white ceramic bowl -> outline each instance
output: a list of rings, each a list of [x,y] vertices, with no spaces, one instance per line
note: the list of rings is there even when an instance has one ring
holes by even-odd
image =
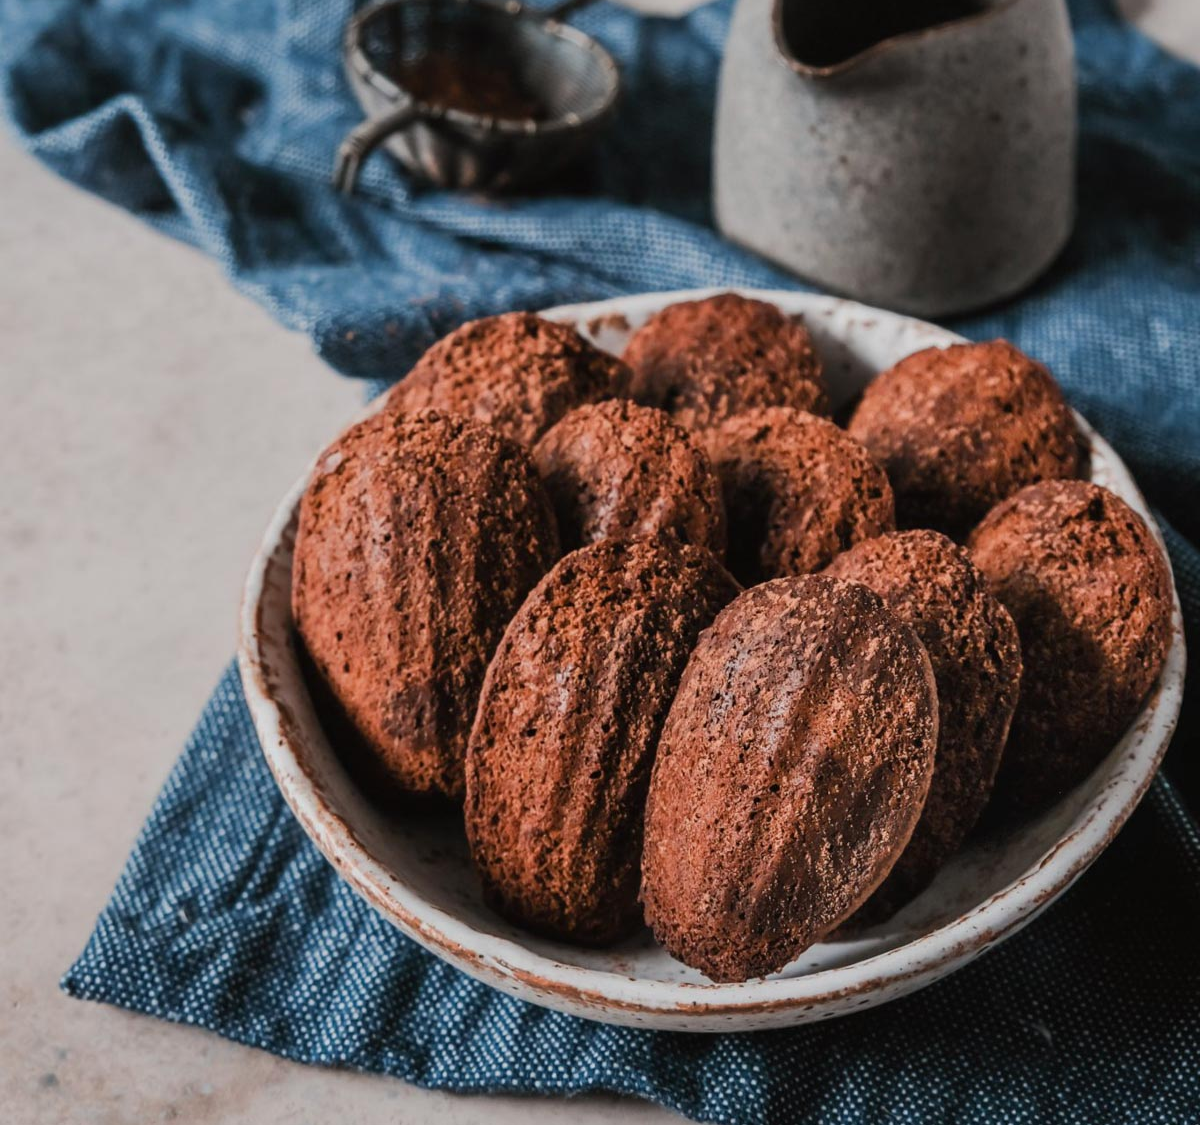
[[[265,756],[286,800],[308,835],[348,883],[408,936],[468,974],[516,997],[573,1014],[612,1023],[696,1031],[747,1030],[792,1025],[831,1017],[906,995],[957,969],[1027,924],[1069,887],[1106,847],[1142,797],[1167,747],[1180,708],[1185,661],[1181,614],[1176,598],[1170,650],[1164,672],[1135,723],[1089,779],[1046,814],[1005,841],[970,847],[945,867],[931,887],[893,920],[851,941],[832,941],[812,947],[782,972],[764,980],[717,985],[669,957],[646,933],[608,950],[584,950],[532,936],[498,918],[484,905],[459,826],[448,816],[414,815],[396,823],[373,808],[349,779],[321,728],[297,663],[289,604],[296,510],[307,476],[284,497],[248,576],[242,613],[239,661],[245,691]],[[884,368],[921,347],[954,343],[960,338],[933,325],[837,299],[791,292],[754,293],[805,319],[823,357],[834,401],[847,399]],[[602,346],[619,353],[628,334],[654,310],[703,293],[657,293],[550,310],[546,316],[575,324]],[[1092,478],[1117,492],[1155,527],[1144,500],[1113,450],[1079,419],[1093,446]]]

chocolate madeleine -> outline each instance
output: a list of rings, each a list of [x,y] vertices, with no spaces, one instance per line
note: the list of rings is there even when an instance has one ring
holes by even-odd
[[[646,920],[668,952],[717,981],[741,981],[778,971],[852,914],[888,874],[914,831],[929,789],[937,740],[937,697],[930,661],[918,638],[865,586],[821,576],[774,580],[744,592],[719,615],[691,656],[663,730],[646,806],[642,893]]]
[[[1172,590],[1168,564],[1147,525],[1123,500],[1103,487],[1085,481],[1052,481],[1030,486],[992,510],[968,542],[973,558],[1015,620],[1021,641],[1025,670],[1018,704],[992,797],[998,819],[1030,814],[1055,801],[1087,776],[1123,735],[1161,671],[1170,645]]]
[[[489,668],[467,754],[466,831],[489,904],[515,922],[543,934],[587,944],[605,944],[636,930],[641,921],[638,893],[644,799],[660,731],[685,663],[699,633],[736,592],[736,584],[709,552],[663,534],[652,538],[606,539],[565,556],[535,589],[511,623]]]
[[[320,676],[364,742],[373,773],[384,783],[407,791],[461,797],[466,743],[487,664],[511,616],[558,555],[558,540],[551,506],[527,451],[481,422],[432,410],[406,416],[386,409],[351,427],[321,455],[301,504],[293,568],[293,612],[299,634]]]
[[[640,402],[667,410],[686,429],[704,431],[737,413],[757,407],[786,406],[817,413],[828,413],[828,401],[822,378],[821,366],[806,328],[771,304],[726,292],[705,299],[676,303],[651,316],[632,336],[623,355],[633,373],[632,396]]]
[[[682,541],[705,546],[722,558],[725,551],[725,522],[719,482],[703,449],[661,410],[640,406],[625,399],[578,407],[547,432],[533,449],[534,460],[554,504],[564,551],[607,537],[645,535],[668,529]]]
[[[800,575],[822,569],[840,552],[855,543],[895,529],[893,494],[885,473],[864,448],[831,422],[794,409],[778,407],[748,411],[728,420],[709,433],[709,453],[722,484],[728,526],[730,571],[746,586],[773,578]]]
[[[626,364],[590,343],[571,326],[553,322],[526,312],[515,312],[468,322],[432,346],[390,393],[390,406],[408,412],[428,407],[460,413],[494,425],[503,435],[530,446],[573,407],[626,393],[631,377]]]
[[[862,583],[881,596],[895,616],[914,630],[930,657],[937,688],[939,711],[939,731],[933,778],[922,815],[907,847],[886,879],[847,924],[862,928],[886,919],[926,887],[946,860],[956,853],[988,803],[1018,696],[1022,664],[1017,631],[1010,615],[988,589],[987,580],[971,560],[967,551],[936,531],[920,530],[889,534],[860,543],[838,556],[824,573],[829,576]]]
[[[887,472],[895,492],[898,518],[901,527],[933,527],[961,538],[991,507],[1024,486],[1041,480],[1078,477],[1083,464],[1082,443],[1070,409],[1051,373],[1005,340],[920,350],[879,375],[868,387],[849,424],[849,433],[866,447]]]

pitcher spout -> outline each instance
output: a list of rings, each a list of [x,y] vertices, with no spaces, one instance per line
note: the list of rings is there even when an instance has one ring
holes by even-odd
[[[988,18],[1020,0],[829,0],[774,0],[771,19],[776,48],[781,58],[797,73],[808,78],[828,78],[847,72],[881,53],[902,50],[925,38],[949,33],[964,25]]]

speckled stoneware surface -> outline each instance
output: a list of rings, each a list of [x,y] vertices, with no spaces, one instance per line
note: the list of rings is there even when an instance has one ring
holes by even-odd
[[[1051,263],[1069,236],[1074,213],[1075,105],[1073,50],[1065,0],[969,0],[983,9],[956,21],[886,40],[834,65],[805,65],[807,15],[843,0],[740,0],[732,22],[720,79],[715,148],[715,208],[718,225],[727,236],[834,292],[919,315],[942,315],[983,305],[1020,291]]]
[[[453,817],[415,816],[394,823],[377,811],[351,783],[318,722],[298,665],[289,606],[296,509],[306,479],[298,481],[278,510],[248,577],[242,614],[239,659],[246,695],[270,769],[301,825],[346,881],[382,914],[422,945],[481,981],[535,1003],[607,1022],[699,1031],[779,1027],[827,1018],[897,998],[948,974],[1016,931],[1061,894],[1107,845],[1141,798],[1167,746],[1179,711],[1185,662],[1181,615],[1176,599],[1171,650],[1162,677],[1130,731],[1087,781],[1049,812],[1008,839],[970,847],[948,865],[928,890],[891,921],[852,940],[820,943],[775,977],[739,984],[714,984],[669,957],[646,933],[608,950],[583,950],[534,937],[504,922],[484,906],[460,828]],[[824,360],[835,402],[847,400],[885,367],[923,346],[952,344],[960,338],[932,325],[834,298],[787,292],[754,293],[805,319]],[[650,294],[549,311],[548,316],[576,324],[605,348],[619,352],[631,331],[664,305],[711,292]],[[1092,478],[1119,493],[1154,526],[1144,501],[1119,458],[1079,419],[1093,446]]]

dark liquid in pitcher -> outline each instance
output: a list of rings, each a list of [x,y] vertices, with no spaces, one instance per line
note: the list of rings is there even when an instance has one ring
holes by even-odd
[[[999,0],[831,0],[781,0],[783,38],[791,55],[799,62],[814,67],[834,66],[886,39],[980,14],[995,6]]]

